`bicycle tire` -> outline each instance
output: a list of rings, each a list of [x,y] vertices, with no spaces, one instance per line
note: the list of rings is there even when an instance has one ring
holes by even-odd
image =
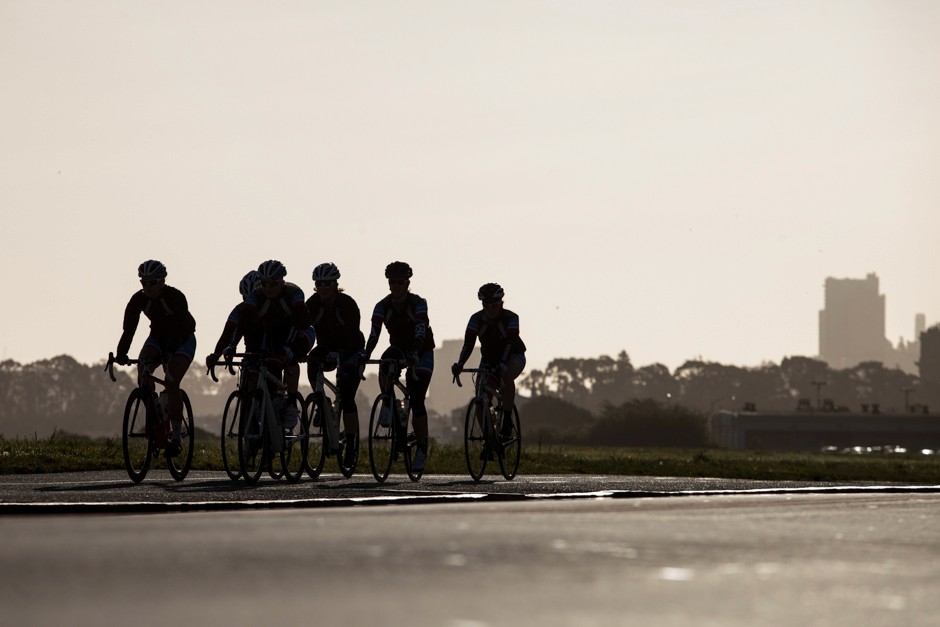
[[[395,455],[396,445],[396,430],[393,425],[396,419],[394,411],[394,401],[390,395],[383,393],[377,397],[373,405],[370,419],[369,440],[369,453],[370,465],[373,475],[378,482],[382,483],[388,478]],[[388,424],[383,426],[381,418],[384,408],[387,412]]]
[[[185,390],[180,389],[183,405],[181,429],[180,428],[181,454],[175,457],[165,454],[167,468],[176,481],[183,481],[191,468],[194,449],[194,428],[191,402]]]
[[[512,480],[517,474],[521,458],[521,429],[518,408],[514,406],[512,418],[513,424],[512,432],[510,438],[501,441],[503,447],[502,452],[498,457],[500,470],[505,479]]]
[[[239,420],[241,413],[243,393],[236,389],[229,395],[224,409],[221,430],[221,455],[223,467],[226,473],[232,481],[237,481],[242,475],[242,471],[238,451],[238,442]]]
[[[248,483],[253,484],[257,482],[264,470],[269,450],[267,431],[264,427],[263,418],[263,412],[258,393],[252,395],[248,413],[242,412],[239,430],[238,446],[239,450],[239,458],[243,476]]]
[[[148,473],[155,449],[155,445],[147,427],[147,418],[151,404],[147,402],[146,394],[139,388],[134,388],[129,394],[125,408],[122,426],[122,450],[126,472],[134,483],[140,483]]]
[[[281,453],[282,465],[284,475],[288,482],[293,483],[299,482],[306,469],[306,457],[309,438],[307,434],[307,428],[306,405],[303,397],[298,391],[291,396],[299,408],[300,414],[296,427],[290,432],[284,434],[283,449]]]
[[[469,402],[465,420],[464,441],[465,460],[468,472],[475,482],[479,482],[484,475],[488,459],[489,453],[486,443],[487,409],[482,399],[475,398]]]
[[[310,393],[305,400],[305,412],[308,423],[308,441],[305,468],[308,475],[315,480],[322,473],[326,457],[322,416],[322,409],[316,401],[315,395]]]

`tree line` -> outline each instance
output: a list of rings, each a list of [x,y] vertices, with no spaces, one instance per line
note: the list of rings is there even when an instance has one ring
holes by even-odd
[[[864,362],[845,370],[833,370],[824,362],[806,357],[788,357],[780,363],[748,368],[690,359],[673,372],[661,364],[634,367],[625,351],[613,358],[605,355],[594,358],[561,358],[552,360],[544,370],[534,369],[518,381],[527,442],[636,446],[695,446],[707,444],[706,421],[708,414],[721,410],[793,411],[802,408],[861,411],[901,412],[922,408],[931,400],[940,408],[940,399],[931,399],[917,385],[917,378],[900,370],[886,368],[879,362]],[[9,437],[47,437],[55,431],[92,436],[111,436],[119,434],[125,399],[134,384],[133,370],[117,371],[118,381],[113,384],[103,371],[103,363],[85,366],[66,354],[24,365],[11,360],[0,362],[0,434]],[[193,364],[186,376],[185,387],[191,399],[197,426],[215,433],[224,402],[233,385],[220,385],[212,381],[201,364]],[[451,418],[462,430],[463,408],[457,408]],[[360,413],[368,420],[369,399],[360,398]]]

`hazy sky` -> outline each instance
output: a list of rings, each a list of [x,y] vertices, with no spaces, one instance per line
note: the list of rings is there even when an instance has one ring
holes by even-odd
[[[199,360],[213,347],[244,273],[270,257],[285,262],[289,279],[311,293],[310,269],[322,261],[335,261],[366,319],[387,289],[382,270],[390,260],[407,260],[415,268],[412,290],[426,298],[436,338],[461,338],[482,282],[497,281],[506,289],[506,306],[519,314],[531,368],[543,368],[553,357],[628,353],[636,366],[660,362],[672,368],[693,357],[747,366],[818,352],[817,323],[825,278],[879,275],[887,302],[887,337],[912,339],[915,312],[940,323],[940,1],[519,1],[313,2],[0,0],[0,259],[7,281],[0,309],[0,357],[25,362],[65,353],[92,364],[116,346],[124,306],[138,285],[135,267],[151,256],[167,263],[170,284],[184,290],[196,319]],[[144,319],[133,346],[136,352],[147,334]]]

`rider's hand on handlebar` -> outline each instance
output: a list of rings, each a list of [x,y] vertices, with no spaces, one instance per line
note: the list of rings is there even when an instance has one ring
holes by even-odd
[[[127,354],[121,354],[116,356],[114,361],[118,364],[124,366],[130,364],[130,360]]]
[[[452,375],[455,377],[459,376],[463,369],[462,365],[458,363],[454,363],[451,368]]]
[[[210,353],[206,358],[206,364],[209,369],[213,369],[218,362],[218,356],[214,353]]]

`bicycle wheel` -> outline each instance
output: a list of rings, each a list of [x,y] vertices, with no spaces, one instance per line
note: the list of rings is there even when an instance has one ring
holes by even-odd
[[[344,433],[340,438],[340,448],[337,454],[337,461],[342,475],[346,478],[352,477],[356,470],[359,454],[359,439],[358,434],[352,434]],[[343,417],[341,412],[339,425],[343,424],[342,419]],[[349,465],[345,462],[349,459]]]
[[[476,398],[470,401],[467,411],[465,425],[464,440],[465,458],[468,471],[474,481],[479,482],[484,474],[488,459],[489,453],[486,443],[486,433],[487,409],[482,399]]]
[[[389,475],[395,454],[396,436],[393,424],[395,419],[393,399],[387,394],[382,393],[375,401],[373,406],[370,420],[369,441],[369,449],[370,465],[373,475],[378,482],[384,482]]]
[[[149,404],[146,397],[146,393],[136,387],[129,394],[124,413],[122,433],[122,446],[125,468],[131,480],[135,483],[140,483],[146,475],[149,469],[155,446],[149,435],[146,423]]]
[[[238,448],[240,464],[244,478],[249,483],[256,483],[263,472],[269,447],[267,441],[267,433],[263,423],[263,412],[258,393],[251,398],[248,412],[242,412],[239,428]]]
[[[242,473],[238,451],[238,436],[243,394],[237,390],[232,392],[229,396],[224,409],[221,430],[221,451],[222,463],[225,471],[232,481],[237,481]]]
[[[306,458],[309,439],[307,432],[308,420],[306,414],[305,402],[301,394],[295,392],[292,396],[293,402],[299,407],[300,415],[296,426],[291,430],[284,433],[283,449],[280,456],[283,470],[288,482],[294,483],[300,480],[306,468]]]
[[[518,410],[514,405],[512,419],[512,430],[509,438],[504,438],[500,435],[497,435],[500,439],[503,448],[502,453],[498,458],[500,469],[502,474],[507,480],[511,480],[516,476],[521,458],[521,430]]]
[[[314,394],[309,394],[305,401],[305,412],[308,422],[308,439],[305,468],[307,473],[311,478],[316,479],[322,472],[325,462],[326,454],[324,442],[324,436],[322,414],[322,409],[316,401]]]
[[[167,453],[166,458],[167,467],[176,481],[182,481],[187,475],[191,467],[194,448],[194,430],[191,403],[188,396],[184,390],[180,390],[183,403],[182,420],[180,434],[182,448],[180,455],[172,457]]]

